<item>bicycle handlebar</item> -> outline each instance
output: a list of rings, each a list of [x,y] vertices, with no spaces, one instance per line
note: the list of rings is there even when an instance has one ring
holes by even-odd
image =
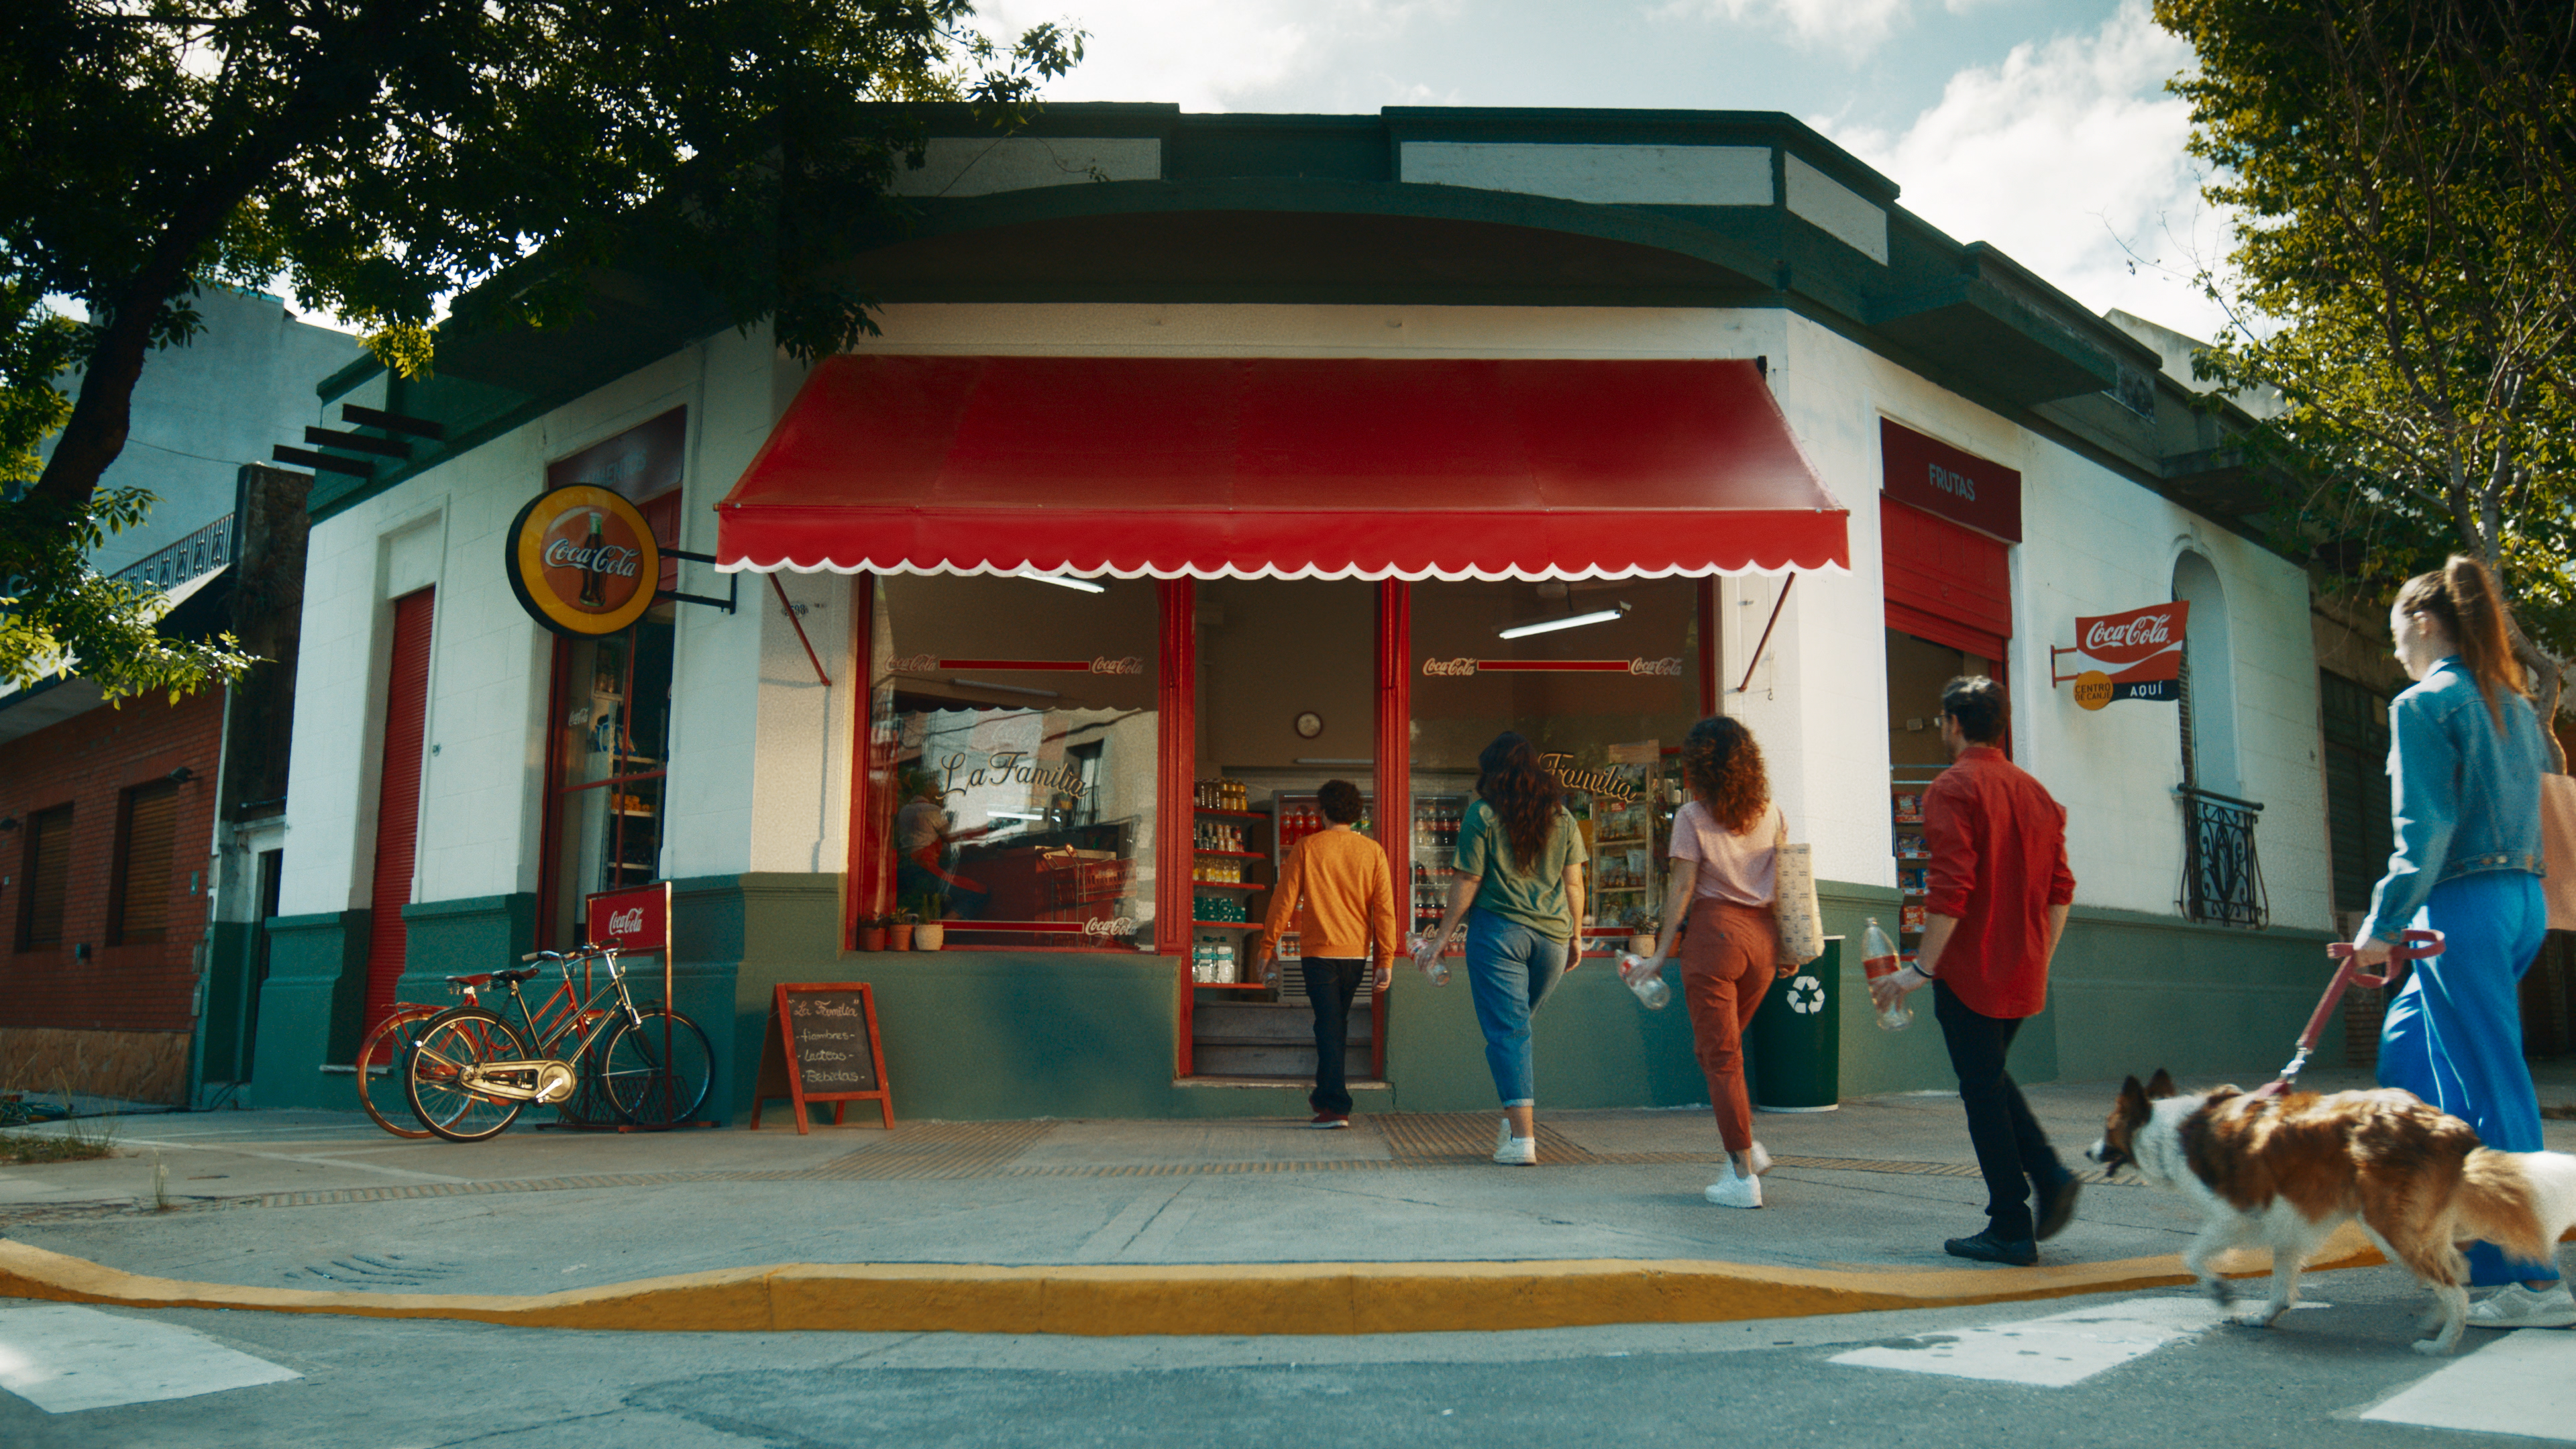
[[[565,962],[603,956],[613,959],[621,949],[613,943],[603,944],[586,943],[574,950],[565,952],[547,951],[537,951],[524,954],[519,958],[523,963],[544,961]]]

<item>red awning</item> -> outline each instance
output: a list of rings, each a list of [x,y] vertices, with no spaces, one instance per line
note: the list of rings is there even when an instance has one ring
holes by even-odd
[[[1847,567],[1846,514],[1803,459],[1756,365],[1745,361],[1252,359],[851,355],[826,359],[811,376],[719,510],[719,568],[948,573],[1060,572],[1165,577],[1567,578],[1687,575]]]

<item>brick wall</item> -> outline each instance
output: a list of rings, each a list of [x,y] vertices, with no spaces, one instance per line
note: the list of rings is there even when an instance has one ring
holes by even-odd
[[[0,835],[0,1027],[131,1032],[185,1032],[193,1028],[194,952],[206,929],[204,875],[208,868],[223,705],[222,692],[207,689],[172,706],[163,697],[127,700],[121,708],[98,707],[0,746],[0,816],[26,820],[33,812],[69,803],[73,808],[69,880],[60,949],[16,950],[26,869],[25,828]],[[196,774],[178,789],[166,939],[152,944],[109,945],[109,908],[121,792],[166,776],[184,764]],[[89,945],[89,960],[75,960],[75,945]]]

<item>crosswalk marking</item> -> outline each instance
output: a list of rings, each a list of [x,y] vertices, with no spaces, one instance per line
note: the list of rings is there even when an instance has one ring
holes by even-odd
[[[2576,1442],[2576,1332],[2521,1330],[2498,1335],[2473,1329],[2464,1347],[2474,1350],[2359,1416],[2365,1420]]]
[[[0,1310],[0,1386],[52,1414],[172,1399],[300,1378],[296,1371],[229,1348],[196,1331],[148,1319],[125,1317],[75,1305],[47,1305]]]
[[[1912,1336],[1908,1346],[1879,1345],[1849,1351],[1831,1358],[1831,1363],[2052,1387],[2066,1387],[2204,1330],[2218,1321],[2218,1309],[2201,1297],[2132,1300],[2030,1320]]]

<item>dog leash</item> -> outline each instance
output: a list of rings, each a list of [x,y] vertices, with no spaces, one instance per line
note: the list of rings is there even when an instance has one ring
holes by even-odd
[[[2259,1091],[2258,1095],[2278,1095],[2291,1089],[2319,1040],[2327,1022],[2349,986],[2358,985],[2373,987],[2384,985],[2390,976],[2387,969],[2376,975],[2363,973],[2354,963],[2354,947],[2348,941],[2329,944],[2326,952],[2341,963],[2298,1041],[2294,1055],[2276,1080]],[[2392,968],[2398,962],[2419,960],[2441,955],[2446,948],[2445,936],[2437,929],[2404,929],[2398,942],[2391,945],[2389,959]]]

